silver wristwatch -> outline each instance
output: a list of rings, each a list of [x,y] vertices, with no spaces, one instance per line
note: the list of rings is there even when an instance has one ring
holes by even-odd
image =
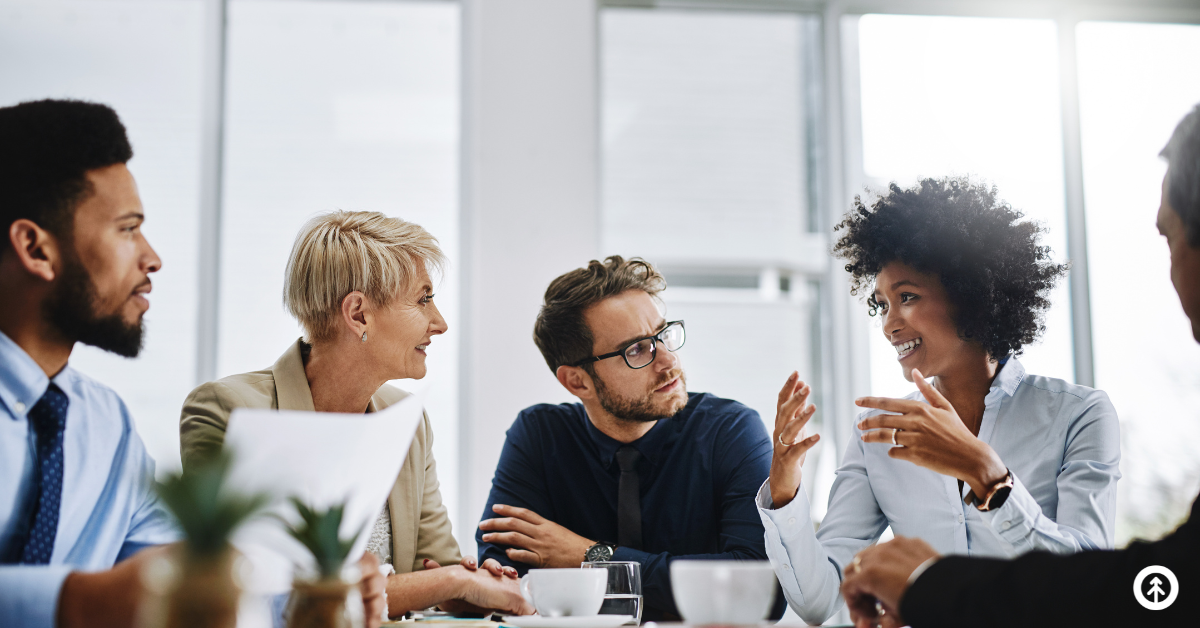
[[[602,562],[611,560],[616,547],[612,545],[602,542],[598,542],[587,549],[585,553],[585,562]]]

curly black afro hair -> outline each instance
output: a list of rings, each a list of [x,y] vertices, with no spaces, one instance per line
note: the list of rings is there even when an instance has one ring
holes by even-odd
[[[1068,264],[1054,264],[1049,247],[1038,244],[1044,229],[1035,223],[1021,220],[1024,215],[997,197],[997,189],[956,178],[922,179],[917,186],[905,190],[892,182],[888,193],[869,207],[857,196],[853,208],[834,229],[844,232],[833,249],[834,255],[847,261],[845,268],[851,275],[851,293],[856,295],[865,290],[873,292],[874,279],[886,264],[898,261],[940,278],[953,308],[959,338],[980,343],[993,360],[1018,354],[1044,332],[1043,312],[1050,306],[1048,295],[1057,280],[1068,272]],[[872,317],[880,308],[872,293],[867,300]]]

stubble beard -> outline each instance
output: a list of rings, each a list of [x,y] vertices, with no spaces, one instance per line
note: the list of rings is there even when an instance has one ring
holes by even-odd
[[[623,397],[607,388],[600,376],[593,375],[598,401],[603,409],[619,420],[631,423],[642,423],[658,421],[672,417],[686,406],[686,375],[682,370],[670,371],[665,378],[655,384],[648,393],[637,399]],[[684,393],[683,402],[666,411],[656,408],[653,401],[654,391],[676,377],[679,378],[680,390]]]
[[[43,305],[43,315],[68,341],[81,342],[124,357],[133,358],[139,354],[143,343],[144,325],[141,316],[135,324],[126,323],[119,312],[105,315],[97,314],[97,305],[100,301],[95,286],[87,270],[71,251],[64,255],[59,281]]]

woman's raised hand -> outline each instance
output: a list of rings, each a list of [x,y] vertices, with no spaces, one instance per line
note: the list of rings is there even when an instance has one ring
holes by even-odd
[[[791,502],[797,494],[801,481],[801,469],[807,453],[820,439],[820,435],[806,436],[805,426],[815,413],[816,407],[807,402],[812,388],[800,380],[797,372],[793,372],[788,378],[778,396],[777,413],[773,435],[773,455],[769,481],[773,508],[779,509]]]
[[[893,458],[909,461],[944,475],[955,477],[970,485],[976,495],[985,495],[990,488],[1009,473],[1003,462],[992,448],[973,434],[962,421],[951,404],[931,385],[925,381],[919,370],[913,369],[913,380],[928,403],[912,400],[874,397],[865,397],[855,400],[860,407],[879,409],[896,414],[880,414],[865,419],[858,424],[864,442],[892,445],[887,454]]]

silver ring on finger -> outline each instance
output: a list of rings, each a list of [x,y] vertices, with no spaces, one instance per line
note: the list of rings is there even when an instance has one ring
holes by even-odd
[[[898,432],[903,431],[899,428],[893,428],[891,436],[891,441],[894,446],[901,446],[897,441],[897,436]]]
[[[793,445],[795,444],[793,443],[787,443],[783,440],[782,436],[783,436],[782,432],[781,432],[778,437],[778,441],[781,446],[785,447],[789,447]]]

